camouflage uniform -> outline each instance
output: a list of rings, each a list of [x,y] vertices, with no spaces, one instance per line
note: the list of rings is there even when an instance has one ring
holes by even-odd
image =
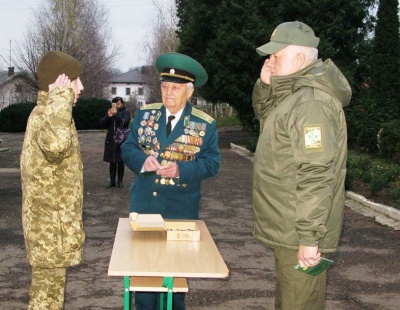
[[[72,116],[72,111],[74,95],[72,88],[66,86],[57,87],[49,93],[39,90],[37,105],[32,112],[28,121],[21,157],[21,176],[23,199],[22,220],[28,261],[32,266],[32,284],[30,292],[30,304],[29,309],[62,309],[64,295],[65,267],[76,265],[82,261],[83,245],[85,237],[82,220],[83,186],[82,160],[77,133]]]

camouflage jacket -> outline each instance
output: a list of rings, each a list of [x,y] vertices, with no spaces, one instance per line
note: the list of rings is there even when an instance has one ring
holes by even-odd
[[[65,267],[78,264],[82,259],[83,245],[85,237],[82,220],[83,190],[83,170],[82,161],[76,128],[72,116],[72,111],[74,96],[72,89],[66,86],[54,88],[50,93],[39,91],[37,105],[33,110],[28,120],[21,156],[22,204],[22,220],[28,260],[31,265],[44,268]]]

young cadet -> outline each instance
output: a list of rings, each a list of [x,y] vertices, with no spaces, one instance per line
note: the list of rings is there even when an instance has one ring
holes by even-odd
[[[38,65],[37,72],[39,90],[37,104],[29,116],[20,160],[21,170],[22,196],[22,221],[28,260],[32,267],[32,281],[30,289],[29,310],[55,309],[63,309],[64,299],[64,291],[67,267],[79,264],[82,260],[85,236],[82,219],[83,195],[83,169],[78,136],[72,116],[72,110],[83,88],[80,78],[83,72],[82,66],[78,60],[64,52],[56,51],[50,51],[41,58]]]

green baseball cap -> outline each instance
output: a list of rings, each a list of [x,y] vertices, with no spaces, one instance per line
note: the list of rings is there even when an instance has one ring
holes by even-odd
[[[298,21],[292,22],[286,22],[279,25],[277,27],[274,31],[271,36],[270,42],[259,47],[256,50],[258,54],[263,56],[273,54],[281,50],[290,45],[304,46],[308,47],[312,47],[316,48],[318,45],[320,40],[315,35],[312,29],[307,25],[303,23]]]
[[[188,56],[183,54],[176,53],[170,52],[172,53],[165,53],[159,56],[156,61],[156,67],[160,74],[160,81],[167,81],[177,83],[187,83],[192,82],[196,86],[200,86],[206,83],[208,79],[208,76],[206,71],[201,64],[192,58]]]

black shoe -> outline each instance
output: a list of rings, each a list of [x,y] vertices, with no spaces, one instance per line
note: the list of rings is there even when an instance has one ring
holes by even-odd
[[[122,181],[118,181],[118,188],[123,188],[124,186],[123,182]]]
[[[116,183],[114,182],[110,182],[107,186],[107,188],[115,187],[116,185]]]

